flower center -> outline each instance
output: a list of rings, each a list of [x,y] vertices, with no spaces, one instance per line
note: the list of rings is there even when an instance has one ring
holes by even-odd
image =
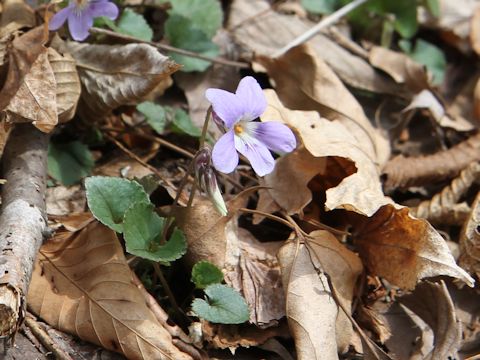
[[[239,135],[244,132],[244,129],[242,125],[241,124],[237,124],[235,125],[234,126],[234,131],[236,135]]]
[[[75,4],[75,10],[80,11],[84,10],[87,6],[90,1],[91,0],[73,0],[73,1]]]

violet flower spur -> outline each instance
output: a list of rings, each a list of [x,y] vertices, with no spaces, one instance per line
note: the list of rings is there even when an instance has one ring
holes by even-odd
[[[253,77],[246,76],[240,82],[234,94],[224,90],[211,88],[206,90],[206,96],[212,105],[214,116],[221,119],[227,131],[217,142],[213,148],[212,159],[214,167],[220,172],[227,173],[234,171],[239,161],[238,151],[248,159],[257,175],[263,176],[273,171],[275,164],[274,158],[269,150],[276,152],[284,153],[293,151],[296,146],[296,140],[292,131],[284,124],[277,122],[254,122],[255,119],[262,115],[267,106],[267,102],[260,86]]]
[[[49,30],[56,31],[68,20],[68,25],[70,33],[73,39],[77,41],[83,41],[89,36],[89,30],[93,25],[93,19],[97,17],[105,16],[113,20],[118,16],[119,11],[117,6],[113,3],[107,0],[70,0],[68,6],[55,14],[49,22]]]

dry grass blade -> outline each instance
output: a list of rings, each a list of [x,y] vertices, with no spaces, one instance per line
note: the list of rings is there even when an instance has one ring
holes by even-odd
[[[423,218],[433,223],[463,224],[470,212],[468,205],[464,204],[457,204],[460,199],[470,187],[480,176],[480,163],[475,162],[471,164],[465,169],[446,187],[439,193],[434,195],[432,199],[423,201],[418,206],[410,208],[410,214],[418,218]]]
[[[480,192],[479,192],[472,206],[472,209],[468,221],[465,223],[460,236],[460,252],[459,263],[467,272],[474,274],[478,277],[480,277],[480,233],[479,229],[480,223]]]
[[[480,161],[480,133],[472,136],[466,140],[447,150],[438,152],[432,155],[422,156],[414,158],[407,158],[402,155],[397,156],[388,162],[383,169],[383,173],[386,178],[385,185],[385,189],[388,191],[398,188],[407,188],[411,186],[421,186],[433,181],[439,181],[449,179],[457,175],[461,170],[465,168],[473,162]]]
[[[171,336],[161,325],[145,304],[145,299],[133,282],[131,271],[123,254],[123,250],[114,232],[97,222],[93,222],[81,231],[63,241],[53,240],[43,246],[34,272],[28,300],[28,304],[32,311],[57,329],[76,335],[84,340],[92,342],[111,350],[122,353],[129,359],[155,359],[186,360],[192,358],[173,345]]]

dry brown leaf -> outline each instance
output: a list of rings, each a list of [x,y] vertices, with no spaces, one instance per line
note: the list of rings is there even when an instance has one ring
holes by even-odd
[[[475,201],[472,205],[471,212],[468,219],[464,225],[460,237],[460,252],[459,263],[464,269],[470,273],[480,277],[480,233],[479,229],[480,223],[480,191],[476,197]]]
[[[75,185],[71,187],[59,186],[47,188],[46,193],[46,197],[47,215],[55,215],[59,216],[82,212],[85,210],[86,203],[85,192],[80,185]]]
[[[414,96],[411,102],[403,111],[407,111],[415,109],[426,109],[429,111],[433,118],[440,126],[454,129],[458,131],[470,131],[474,129],[473,124],[469,122],[462,117],[451,118],[446,112],[444,107],[430,90],[422,90]]]
[[[15,95],[23,83],[24,78],[30,71],[30,69],[37,59],[39,55],[46,52],[44,45],[46,41],[45,34],[43,26],[39,26],[20,36],[14,38],[9,47],[8,56],[8,70],[5,82],[0,92],[0,111],[4,110],[11,100]]]
[[[309,250],[313,253],[310,255],[316,258],[324,272],[328,274],[334,287],[337,298],[335,300],[341,301],[344,309],[350,312],[352,305],[352,301],[357,281],[364,268],[358,256],[349,250],[336,239],[329,231],[319,230],[310,233],[307,241]],[[346,350],[350,342],[353,332],[352,324],[342,309],[339,312],[336,322],[336,340],[339,352]]]
[[[49,132],[54,128],[58,121],[57,117],[56,84],[54,73],[49,61],[47,52],[43,51],[37,58],[31,67],[29,72],[24,76],[23,81],[18,90],[5,109],[7,122],[15,123],[16,122],[31,122],[40,130],[44,132]]]
[[[405,157],[401,155],[395,157],[386,164],[383,170],[383,175],[385,179],[384,186],[387,192],[397,188],[407,188],[411,186],[418,186],[433,182],[437,182],[455,177],[465,168],[473,162],[480,161],[480,133],[476,133],[464,141],[447,150],[441,151],[431,155],[415,157]]]
[[[280,319],[285,316],[285,299],[280,274],[280,270],[276,255],[278,250],[282,243],[280,242],[269,242],[261,243],[249,232],[243,228],[239,228],[235,221],[231,221],[227,224],[226,231],[227,241],[237,243],[240,251],[235,256],[228,257],[224,272],[226,282],[242,293],[248,304],[250,309],[250,322],[262,328],[266,328],[273,325],[277,325]]]
[[[377,301],[373,307],[381,318],[383,322],[391,332],[391,336],[387,339],[385,345],[388,349],[391,356],[395,359],[409,359],[417,342],[418,342],[422,334],[421,329],[416,324],[405,310],[405,308],[396,301],[386,305],[383,301]]]
[[[376,162],[374,148],[371,142],[366,144],[361,142],[340,121],[329,121],[319,116],[317,112],[293,111],[284,107],[273,90],[264,90],[269,105],[262,117],[262,121],[280,121],[294,128],[300,136],[304,146],[312,156],[317,158],[336,157],[343,158],[354,165],[356,172],[351,175],[339,180],[340,184],[326,191],[327,198],[325,206],[328,210],[343,209],[354,211],[367,216],[371,216],[383,205],[392,203],[391,199],[384,196],[379,179],[379,172]],[[300,146],[297,150],[277,160],[277,165],[274,171],[265,177],[265,185],[272,188],[268,190],[275,201],[290,214],[298,213],[301,209],[311,198],[310,190],[304,185],[309,181],[308,177],[323,173],[319,163],[311,161],[312,157],[308,155],[298,164],[299,158],[305,153]],[[288,169],[297,170],[300,166],[306,173],[279,173]],[[292,187],[298,191],[292,192]],[[311,168],[306,171],[310,163]]]
[[[416,62],[410,57],[403,53],[397,52],[387,48],[379,46],[372,46],[369,52],[369,60],[372,65],[384,71],[388,74],[398,83],[406,85],[410,92],[416,93],[429,87],[427,73],[422,65]]]
[[[42,247],[33,276],[28,297],[28,303],[31,310],[51,325],[61,330],[78,336],[84,340],[92,342],[111,350],[122,353],[129,359],[191,359],[191,357],[180,351],[173,345],[171,336],[158,322],[146,305],[144,298],[132,282],[132,274],[124,256],[122,248],[114,232],[98,222],[94,222],[80,232],[64,241],[51,240]]]
[[[81,92],[81,86],[79,77],[76,69],[76,65],[75,61],[69,53],[62,55],[52,48],[48,48],[48,59],[52,68],[55,77],[56,87],[56,104],[59,124],[65,122],[73,118]]]
[[[445,241],[433,228],[427,221],[413,218],[408,214],[408,209],[397,210],[391,206],[383,206],[371,219],[364,219],[364,225],[356,231],[354,238],[360,255],[365,266],[374,274],[385,278],[394,285],[407,289],[413,289],[422,278],[444,275],[460,279],[470,286],[474,285],[474,280],[462,269],[456,265],[455,261]]]
[[[31,7],[22,0],[6,0],[2,2],[2,10],[0,24],[0,38],[12,33],[23,28],[33,28],[36,24],[35,13]]]
[[[278,253],[287,304],[286,313],[292,335],[294,339],[297,352],[297,360],[314,360],[323,359],[327,360],[338,359],[338,349],[335,330],[337,317],[340,310],[332,296],[327,277],[322,271],[321,265],[310,253],[305,244],[299,244],[298,249],[296,243],[291,241],[285,244]]]
[[[401,297],[398,301],[406,306],[428,324],[433,331],[434,335],[434,347],[428,355],[421,358],[431,360],[442,359],[457,358],[462,336],[461,325],[455,313],[455,308],[447,288],[444,282],[436,283],[426,281],[419,284],[412,293]]]
[[[236,42],[246,49],[258,55],[268,56],[311,28],[315,24],[307,19],[301,19],[296,16],[278,13],[272,8],[269,1],[263,0],[235,0],[231,5],[227,27],[232,33]],[[316,55],[321,58],[332,67],[341,79],[350,85],[359,88],[382,93],[399,94],[403,92],[402,88],[392,80],[380,74],[363,59],[349,52],[327,37],[320,33],[308,42],[315,50]]]
[[[106,114],[113,109],[122,105],[132,104],[138,102],[157,86],[159,82],[181,67],[167,57],[163,55],[154,47],[146,44],[104,45],[81,44],[74,42],[62,43],[58,41],[51,45],[61,52],[69,52],[75,60],[82,85],[82,114],[88,118],[95,119]]]

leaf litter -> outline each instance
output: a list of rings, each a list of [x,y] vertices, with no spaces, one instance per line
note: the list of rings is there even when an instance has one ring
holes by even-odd
[[[48,18],[67,10],[57,4],[41,5],[7,0],[0,11],[1,144],[18,123],[29,123],[50,138],[46,201],[49,229],[37,258],[26,302],[30,311],[52,327],[132,359],[278,358],[317,359],[466,359],[478,357],[478,280],[480,269],[478,154],[478,73],[467,82],[479,50],[478,9],[468,0],[453,8],[448,1],[408,2],[403,10],[382,1],[321,1],[320,13],[306,1],[282,5],[261,0],[234,0],[224,9],[218,1],[179,0],[169,6],[122,4],[118,13],[97,20],[86,40],[74,41],[66,29],[48,32]],[[305,37],[300,46],[285,47],[320,21],[332,21],[312,38]],[[230,160],[218,151],[240,153],[240,162],[232,171],[218,162]],[[298,146],[281,151],[280,140],[292,132]],[[232,146],[218,146],[228,130]],[[262,131],[282,128],[283,136]],[[340,17],[342,4],[353,7]],[[49,339],[65,347],[64,339]],[[269,163],[273,149],[274,169]]]

